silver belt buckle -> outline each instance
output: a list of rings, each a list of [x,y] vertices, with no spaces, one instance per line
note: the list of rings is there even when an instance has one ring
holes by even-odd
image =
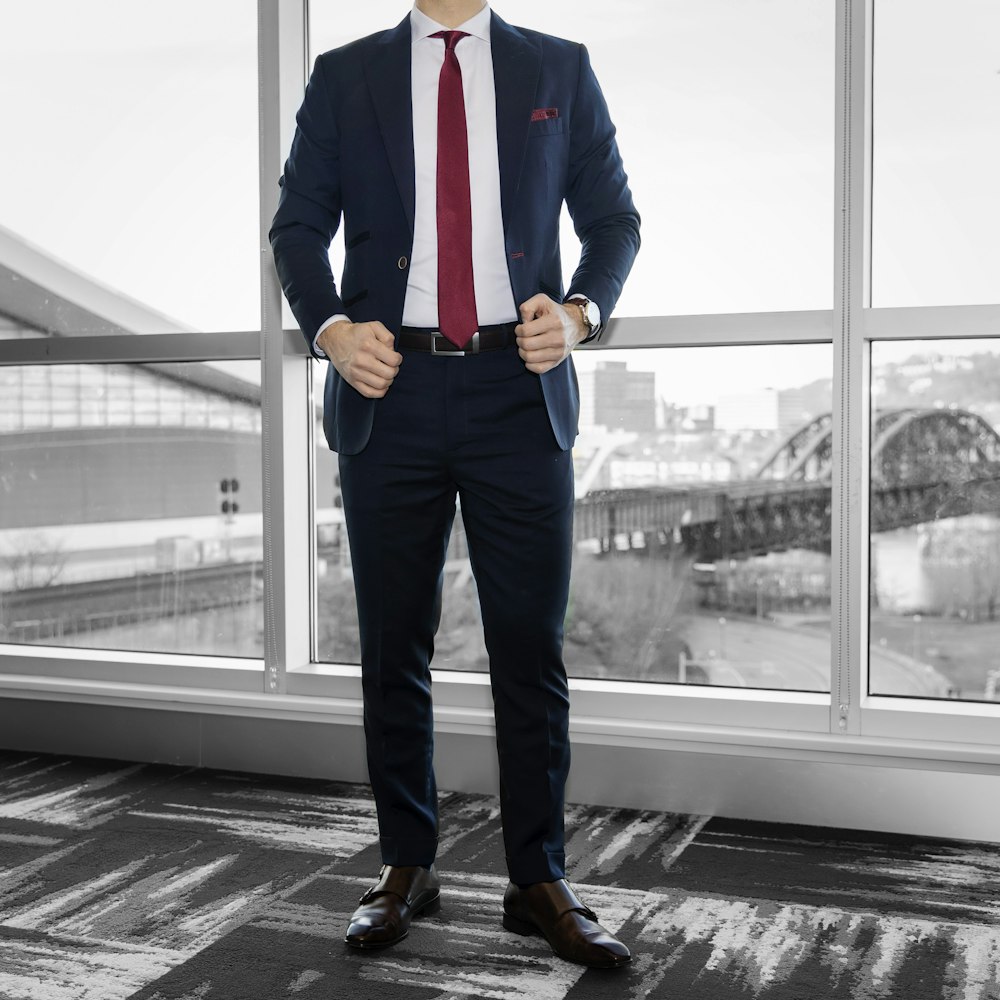
[[[431,334],[431,352],[433,355],[450,356],[464,356],[468,354],[478,354],[480,351],[480,334],[478,329],[473,335],[467,348],[463,350],[437,350],[436,345],[439,338],[447,340],[440,331],[433,331]]]

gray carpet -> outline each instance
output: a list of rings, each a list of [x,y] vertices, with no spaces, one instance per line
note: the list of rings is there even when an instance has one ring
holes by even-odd
[[[571,807],[567,819],[570,879],[604,924],[633,948],[634,963],[611,973],[583,969],[555,959],[541,939],[517,937],[500,927],[501,898],[506,881],[496,799],[485,796],[442,794],[442,840],[438,863],[444,885],[441,913],[415,922],[408,940],[385,952],[355,953],[341,943],[347,919],[378,870],[374,809],[366,786],[0,751],[0,1000],[333,1000],[482,1000],[593,1000],[597,998],[677,1000],[1000,1000],[1000,847],[731,821],[653,812]]]

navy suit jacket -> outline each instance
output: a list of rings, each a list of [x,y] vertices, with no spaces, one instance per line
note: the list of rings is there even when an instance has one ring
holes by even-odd
[[[409,16],[396,27],[319,55],[306,88],[270,234],[276,267],[285,295],[310,348],[320,325],[333,314],[345,313],[355,322],[378,320],[396,334],[401,324],[413,237],[415,181],[411,95],[411,31]],[[559,217],[565,200],[583,247],[567,294],[585,293],[599,306],[604,322],[611,315],[639,246],[639,223],[615,139],[615,130],[584,46],[504,23],[494,12],[491,20],[503,228],[516,317],[518,305],[541,291],[560,302],[564,298],[559,242]],[[346,455],[360,452],[368,441],[376,402],[356,392],[329,363],[325,389],[324,428],[330,448]],[[579,393],[571,357],[539,378],[558,447],[570,449],[577,433]],[[339,290],[331,272],[327,250],[343,218],[346,258]]]

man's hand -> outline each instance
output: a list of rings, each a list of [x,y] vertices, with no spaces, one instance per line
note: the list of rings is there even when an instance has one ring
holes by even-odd
[[[402,361],[402,355],[394,350],[394,337],[381,322],[376,321],[356,324],[342,320],[328,326],[318,338],[317,343],[344,379],[362,395],[369,398],[383,398],[391,385]]]
[[[558,366],[587,335],[587,329],[579,308],[572,306],[568,308],[556,302],[543,293],[539,293],[520,305],[519,309],[522,321],[515,329],[519,352],[529,371],[540,375]]]

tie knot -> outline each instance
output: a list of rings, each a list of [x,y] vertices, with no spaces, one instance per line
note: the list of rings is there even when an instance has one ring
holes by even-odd
[[[444,40],[447,51],[454,51],[458,42],[461,38],[468,37],[468,33],[455,30],[435,32],[431,37],[440,38]]]

